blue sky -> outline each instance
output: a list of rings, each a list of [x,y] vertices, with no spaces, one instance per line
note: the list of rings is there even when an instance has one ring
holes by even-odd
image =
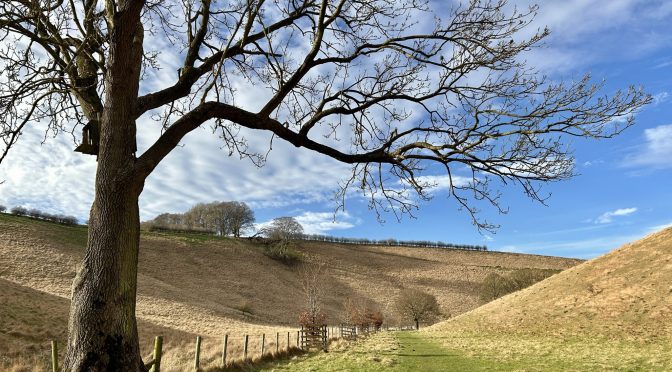
[[[487,244],[490,249],[528,253],[587,258],[594,257],[663,227],[672,225],[672,96],[672,34],[668,25],[672,12],[672,2],[635,0],[554,0],[541,2],[539,13],[532,28],[548,26],[552,31],[543,48],[525,55],[528,62],[553,79],[576,79],[589,72],[595,81],[606,80],[605,93],[634,84],[643,86],[654,98],[654,102],[638,113],[635,125],[615,139],[601,141],[573,140],[578,176],[568,181],[546,185],[544,190],[552,195],[544,205],[530,201],[516,188],[502,188],[504,205],[509,206],[509,214],[501,215],[492,209],[483,209],[483,217],[502,226],[493,234],[481,234],[471,225],[469,217],[442,191],[437,191],[432,201],[422,204],[414,219],[405,218],[399,223],[393,215],[382,215],[386,222],[381,225],[361,197],[348,198],[345,212],[333,213],[336,204],[332,197],[340,181],[347,175],[348,167],[322,156],[276,142],[265,166],[258,169],[248,161],[229,156],[215,136],[206,128],[193,132],[150,176],[141,199],[141,218],[147,220],[162,212],[182,212],[194,203],[218,200],[240,200],[252,205],[260,224],[278,216],[295,216],[309,232],[353,237],[431,240],[469,244]],[[38,127],[26,131],[20,143],[0,167],[0,204],[10,207],[16,205],[39,208],[49,212],[72,214],[85,221],[93,196],[95,159],[72,152],[74,139],[64,134],[41,144],[44,134]],[[152,126],[139,140],[139,149],[146,148],[160,130]],[[248,91],[240,99],[241,104],[254,105],[256,91]],[[253,146],[267,146],[268,136],[255,134]],[[520,6],[527,5],[529,1],[513,1]],[[155,85],[161,86],[161,75],[157,75]]]

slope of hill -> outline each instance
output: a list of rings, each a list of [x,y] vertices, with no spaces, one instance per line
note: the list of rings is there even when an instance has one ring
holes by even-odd
[[[260,244],[254,241],[194,235],[143,233],[141,243],[137,315],[141,321],[181,332],[185,335],[197,334],[218,338],[227,333],[249,333],[274,332],[295,326],[297,315],[303,306],[298,270],[266,257]],[[521,268],[565,269],[582,261],[570,259],[503,253],[393,247],[359,246],[303,242],[296,248],[307,256],[313,256],[328,263],[325,278],[325,309],[332,323],[339,322],[346,297],[360,298],[376,303],[389,316],[394,312],[392,305],[401,288],[419,288],[436,295],[444,311],[453,315],[478,307],[478,289],[483,277],[492,272],[505,272]],[[34,338],[63,337],[70,287],[86,241],[86,228],[65,226],[0,213],[0,278],[3,286],[16,285],[13,291],[24,293],[19,297],[0,291],[0,302],[11,303],[25,297],[23,308],[31,308],[43,303],[58,309],[59,316],[51,321],[42,316],[21,326],[24,341]],[[10,330],[2,329],[3,337],[8,337]],[[0,318],[7,308],[3,306],[0,310]],[[44,333],[39,329],[49,329],[51,333]],[[34,324],[34,334],[29,324]]]
[[[627,338],[642,338],[672,336],[672,227],[628,244],[603,256],[576,266],[523,290],[498,299],[456,319],[455,323],[467,323],[474,322],[484,326],[521,331],[534,329],[538,331],[551,330],[560,330],[569,334],[577,332],[589,332],[612,336],[623,336]]]
[[[437,324],[428,330],[428,336],[438,339],[449,349],[467,353],[477,358],[494,359],[503,361],[528,360],[531,367],[546,369],[619,369],[672,370],[671,342],[672,338],[672,227],[631,243],[627,244],[603,256],[576,266],[525,289],[501,298],[453,319]]]

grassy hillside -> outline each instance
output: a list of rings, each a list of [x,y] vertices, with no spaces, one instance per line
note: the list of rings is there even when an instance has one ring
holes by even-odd
[[[622,247],[603,256],[574,267],[526,289],[507,296],[453,319],[433,326],[426,335],[439,341],[448,349],[467,353],[475,358],[493,359],[502,362],[523,361],[528,365],[543,369],[576,369],[671,370],[672,363],[672,229],[669,228]]]
[[[672,228],[651,235],[641,240],[624,246],[604,256],[584,263],[519,292],[511,294],[465,314],[417,332],[380,333],[346,348],[335,345],[329,353],[318,353],[287,361],[270,362],[259,370],[325,371],[523,371],[672,371],[672,241]]]
[[[255,241],[194,235],[142,233],[141,244],[137,314],[141,321],[177,331],[186,338],[196,333],[217,339],[227,333],[241,334],[246,333],[276,332],[284,327],[295,327],[297,315],[303,305],[297,269],[272,260],[263,254],[263,247]],[[317,257],[327,262],[325,310],[334,324],[340,320],[343,301],[348,297],[363,298],[377,303],[387,315],[393,312],[393,303],[402,288],[419,288],[436,295],[445,313],[455,315],[478,307],[478,288],[484,277],[491,272],[503,273],[522,268],[566,269],[582,261],[540,256],[502,253],[392,247],[358,246],[304,242],[296,248],[305,255]],[[45,317],[30,322],[36,326],[34,334],[30,325],[21,326],[23,336],[13,337],[24,339],[27,345],[39,339],[63,335],[71,284],[84,249],[87,231],[85,227],[69,227],[0,213],[0,279],[17,285],[16,290],[25,292],[23,296],[34,304],[49,303],[51,307],[59,309],[50,326]],[[14,302],[15,296],[0,292],[0,301]],[[41,334],[39,329],[48,329],[55,334]],[[2,329],[3,337],[11,331]],[[151,342],[149,333],[145,343]]]

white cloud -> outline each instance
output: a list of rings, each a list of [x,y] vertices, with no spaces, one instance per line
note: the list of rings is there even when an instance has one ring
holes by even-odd
[[[649,227],[648,229],[650,232],[654,232],[658,231],[672,227],[672,222],[669,223],[663,224],[662,224]]]
[[[335,213],[331,212],[314,212],[306,211],[293,217],[302,225],[305,234],[325,234],[330,231],[335,230],[344,230],[352,228],[361,223],[359,219],[352,217],[349,213],[340,211]],[[271,221],[265,221],[254,225],[257,231],[266,226],[270,225]]]
[[[529,63],[547,73],[585,72],[585,66],[596,63],[638,58],[666,47],[672,43],[672,36],[666,32],[667,24],[665,20],[672,12],[669,0],[615,0],[611,1],[577,0],[549,1],[540,2],[532,0],[517,0],[511,3],[521,9],[533,4],[539,4],[539,13],[532,26],[525,29],[523,35],[529,36],[533,32],[547,26],[551,32],[544,48],[531,51],[526,58]],[[630,45],[624,49],[622,45]]]
[[[620,217],[629,215],[636,212],[638,208],[621,208],[613,211],[606,212],[601,215],[595,219],[595,223],[600,224],[612,223],[614,217]]]
[[[639,151],[635,154],[626,157],[624,165],[629,166],[637,166],[650,167],[655,169],[672,168],[672,124],[670,125],[661,125],[653,128],[645,129],[644,134],[644,144],[639,147]]]
[[[653,102],[654,106],[666,102],[669,98],[670,94],[667,92],[660,92],[660,93],[653,95]]]
[[[306,234],[323,234],[329,231],[350,229],[360,223],[360,221],[352,217],[349,213],[340,211],[335,214],[332,212],[305,212],[295,217],[298,222],[301,223]]]

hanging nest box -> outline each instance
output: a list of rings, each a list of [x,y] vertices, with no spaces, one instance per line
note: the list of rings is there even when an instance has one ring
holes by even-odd
[[[100,127],[99,120],[95,119],[90,121],[83,127],[82,132],[82,143],[74,151],[79,152],[85,154],[94,155],[98,155],[99,149],[99,129]]]

